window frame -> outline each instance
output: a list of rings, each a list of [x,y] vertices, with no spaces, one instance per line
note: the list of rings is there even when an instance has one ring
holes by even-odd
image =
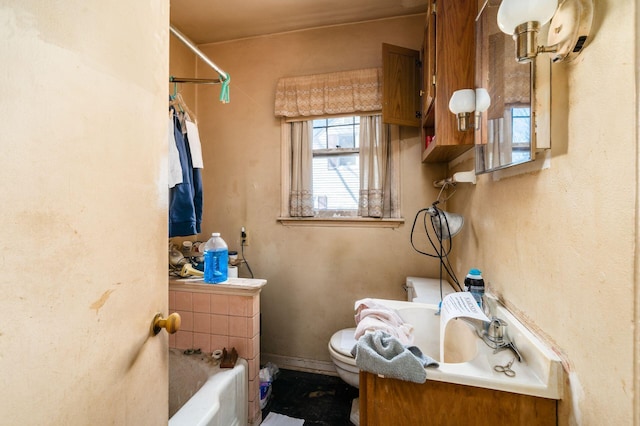
[[[404,217],[396,218],[375,218],[356,216],[324,217],[293,217],[289,216],[289,193],[291,185],[290,174],[291,163],[290,140],[290,123],[298,121],[311,121],[316,119],[333,118],[352,116],[357,114],[352,113],[348,114],[287,118],[281,117],[281,199],[280,214],[276,221],[285,226],[338,227],[354,227],[397,228],[405,223]],[[375,111],[356,115],[380,115],[382,111]]]

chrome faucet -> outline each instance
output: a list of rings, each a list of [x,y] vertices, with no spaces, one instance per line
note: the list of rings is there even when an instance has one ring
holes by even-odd
[[[519,362],[522,362],[522,356],[514,343],[508,337],[506,331],[507,323],[503,320],[493,315],[492,314],[489,300],[483,295],[482,300],[482,304],[485,315],[490,318],[489,322],[462,317],[458,317],[473,327],[476,333],[483,341],[488,346],[493,349],[494,354],[503,350],[508,349],[514,353]]]
[[[490,347],[494,349],[494,354],[506,349],[510,349],[516,356],[519,362],[522,362],[522,356],[516,347],[514,342],[510,341],[505,335],[505,330],[508,324],[500,318],[492,317],[487,330],[483,336],[481,336],[482,340]]]

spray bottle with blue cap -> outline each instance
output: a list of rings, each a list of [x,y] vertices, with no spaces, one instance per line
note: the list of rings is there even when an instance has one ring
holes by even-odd
[[[474,268],[469,271],[464,281],[465,291],[471,292],[471,293],[481,309],[483,309],[483,298],[485,291],[485,284],[480,270]]]

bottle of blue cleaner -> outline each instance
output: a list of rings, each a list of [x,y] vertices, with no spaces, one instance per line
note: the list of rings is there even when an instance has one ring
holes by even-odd
[[[471,293],[481,309],[483,308],[483,296],[485,292],[485,287],[483,278],[480,270],[475,268],[470,270],[466,277],[464,282],[465,286],[465,289]]]
[[[213,284],[222,282],[227,280],[228,276],[228,247],[224,240],[220,237],[220,233],[212,233],[212,237],[206,242],[204,249],[204,282]]]

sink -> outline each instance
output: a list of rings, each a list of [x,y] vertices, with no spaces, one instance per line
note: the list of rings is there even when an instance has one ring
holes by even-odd
[[[453,320],[448,323],[445,329],[443,347],[444,358],[442,361],[445,363],[461,363],[470,361],[477,356],[479,348],[478,341],[479,340],[475,332],[468,323],[460,320]]]
[[[427,368],[427,380],[431,380],[479,387],[559,400],[562,396],[562,379],[563,371],[560,358],[543,342],[502,305],[494,299],[495,306],[493,313],[507,323],[507,335],[515,344],[523,358],[522,362],[514,361],[511,367],[516,373],[516,377],[509,377],[494,370],[494,366],[507,364],[514,359],[514,354],[509,350],[504,350],[494,354],[493,349],[486,345],[476,333],[472,326],[463,320],[450,320],[444,332],[443,347],[443,359],[440,359],[440,318],[437,305],[384,299],[374,299],[378,303],[396,310],[402,319],[414,327],[414,344],[423,352],[439,362],[439,368]]]

